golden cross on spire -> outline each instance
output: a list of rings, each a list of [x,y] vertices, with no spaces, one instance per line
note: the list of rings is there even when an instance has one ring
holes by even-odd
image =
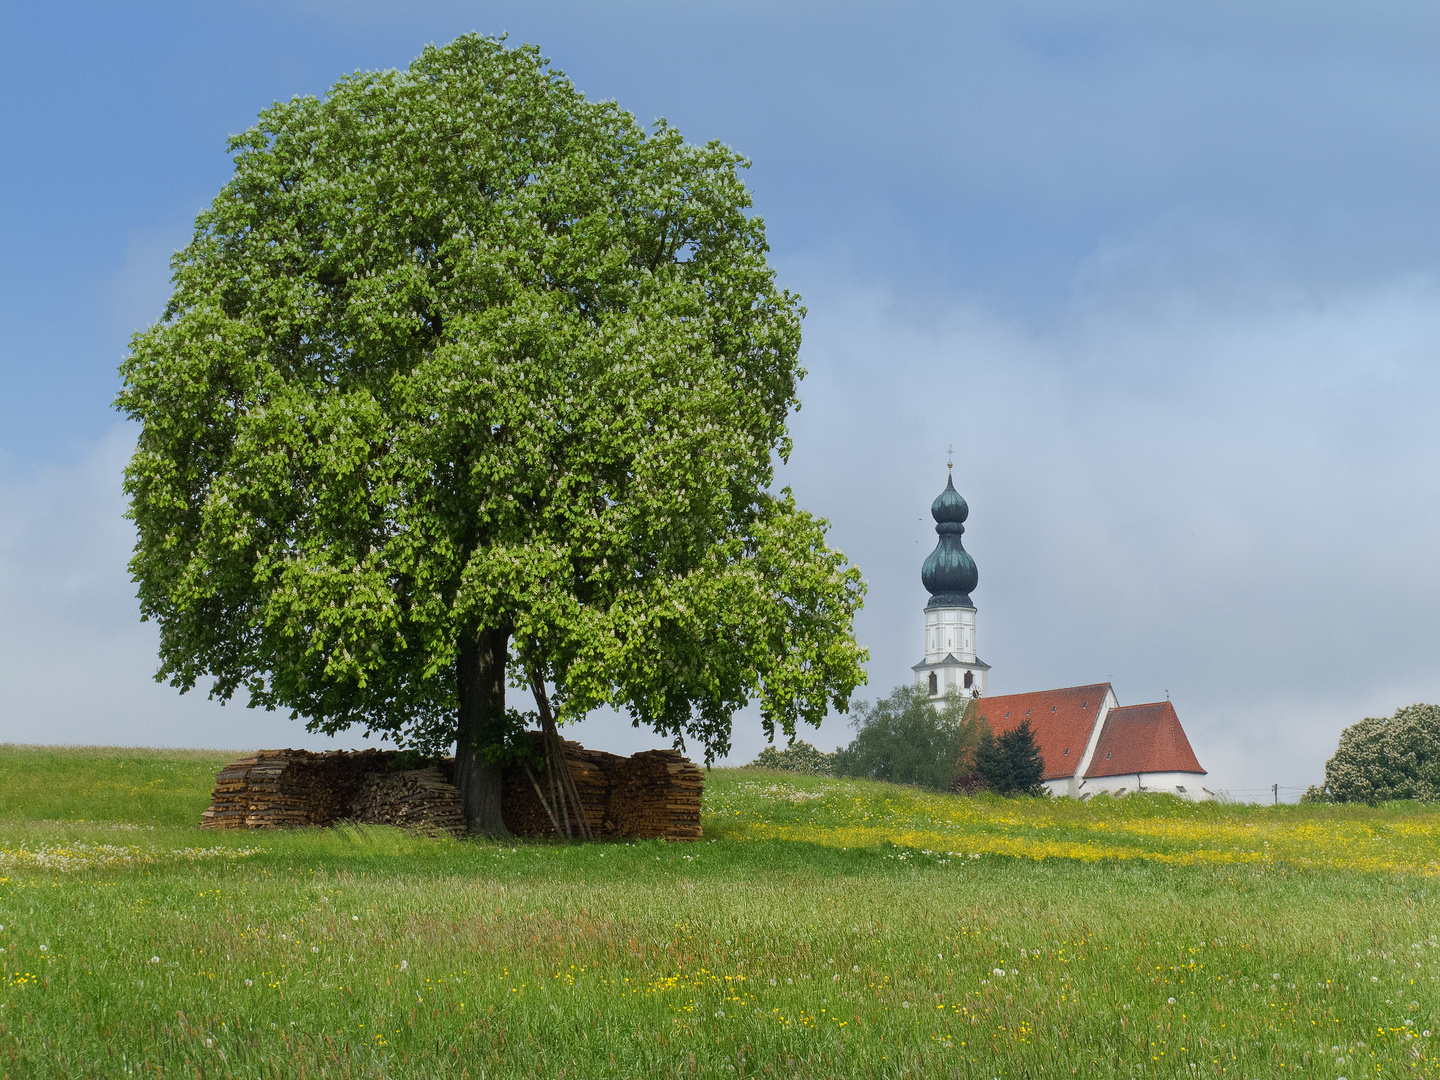
[[[953,472],[953,443],[947,447],[947,470]]]

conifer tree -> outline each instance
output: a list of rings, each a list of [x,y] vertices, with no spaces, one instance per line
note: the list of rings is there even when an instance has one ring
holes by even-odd
[[[1044,765],[1027,718],[1019,725],[996,738],[988,726],[982,731],[975,755],[975,768],[990,790],[1002,795],[1041,795],[1045,790],[1041,782],[1044,771]]]

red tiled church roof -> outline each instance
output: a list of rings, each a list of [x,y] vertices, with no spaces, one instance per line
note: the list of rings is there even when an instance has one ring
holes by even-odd
[[[1086,777],[1099,777],[1138,773],[1183,772],[1204,774],[1192,749],[1171,703],[1167,701],[1113,708],[1108,715]]]
[[[1110,688],[1108,682],[1061,689],[983,698],[977,701],[979,714],[987,719],[995,736],[1019,726],[1027,718],[1045,767],[1043,776],[1045,780],[1067,778],[1075,774]]]

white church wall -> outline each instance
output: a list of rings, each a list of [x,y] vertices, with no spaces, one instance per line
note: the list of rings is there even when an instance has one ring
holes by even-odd
[[[1097,714],[1084,749],[1076,766],[1076,773],[1066,781],[1066,794],[1070,797],[1079,797],[1081,781],[1089,767],[1101,736],[1110,710],[1118,706],[1118,701],[1112,689],[1107,690]]]
[[[978,691],[978,696],[983,697],[987,695],[988,689],[987,670],[982,666],[972,666],[962,663],[953,662],[918,666],[914,669],[914,683],[916,687],[927,693],[938,706],[946,694],[952,690],[962,695],[972,695],[972,691]],[[972,687],[966,687],[963,682],[967,673],[972,677]],[[930,690],[930,677],[933,673],[937,682],[934,691]]]
[[[1197,802],[1211,800],[1215,795],[1203,786],[1205,774],[1182,772],[1158,772],[1087,778],[1079,784],[1079,797],[1086,798],[1105,793],[1115,796],[1121,796],[1138,792],[1172,794]]]

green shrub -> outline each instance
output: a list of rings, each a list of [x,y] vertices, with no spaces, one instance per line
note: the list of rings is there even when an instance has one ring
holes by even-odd
[[[855,740],[834,754],[835,775],[913,784],[940,790],[948,789],[957,772],[957,761],[978,744],[981,722],[967,708],[969,701],[952,693],[938,707],[919,687],[901,686],[873,705],[858,703],[853,726],[858,730]]]
[[[833,775],[834,754],[824,753],[805,741],[798,741],[783,749],[772,746],[766,747],[750,765],[755,767],[826,776]]]
[[[1391,718],[1367,718],[1343,731],[1335,754],[1327,763],[1325,785],[1313,798],[1308,790],[1303,801],[1361,802],[1371,804],[1394,800],[1440,801],[1440,705],[1418,704],[1399,709]]]

